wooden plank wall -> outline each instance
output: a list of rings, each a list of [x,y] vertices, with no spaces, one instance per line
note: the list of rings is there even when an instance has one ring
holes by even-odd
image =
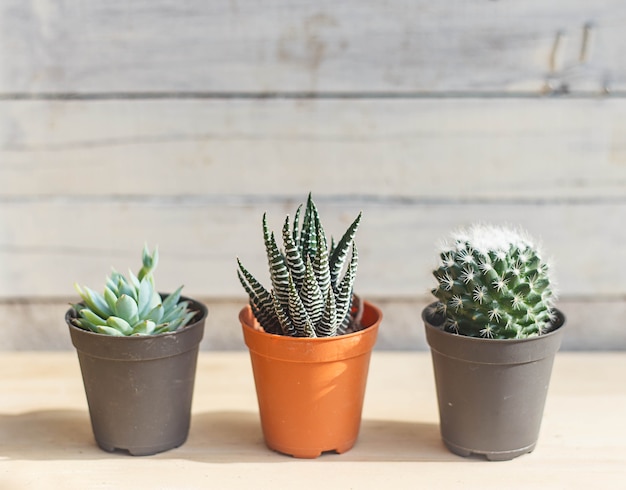
[[[425,349],[419,310],[429,301],[436,245],[449,231],[476,221],[519,224],[541,239],[559,281],[560,305],[569,319],[564,349],[626,349],[626,277],[621,266],[626,246],[626,67],[620,58],[626,49],[626,4],[619,0],[497,1],[477,0],[307,1],[303,0],[214,2],[162,0],[87,2],[5,0],[0,7],[0,350],[71,349],[63,317],[75,280],[99,289],[111,267],[137,269],[142,244],[159,245],[162,260],[156,277],[163,291],[184,283],[186,293],[207,302],[210,312],[203,349],[243,349],[236,314],[246,300],[234,274],[237,255],[261,278],[266,272],[259,219],[266,210],[274,229],[312,191],[329,232],[337,235],[361,209],[365,216],[357,238],[361,257],[357,292],[382,306],[385,316],[378,349]]]

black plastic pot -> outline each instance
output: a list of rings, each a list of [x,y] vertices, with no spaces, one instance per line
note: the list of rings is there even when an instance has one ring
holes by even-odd
[[[76,347],[85,388],[93,431],[97,444],[106,451],[122,450],[136,456],[153,454],[181,446],[187,438],[190,424],[191,408],[199,344],[203,336],[204,326],[208,311],[204,305],[188,298],[180,299],[190,301],[190,308],[198,313],[186,327],[174,332],[150,336],[117,337],[94,333],[74,326],[69,322],[76,314],[72,308],[64,316],[69,327],[72,343]]]
[[[476,338],[448,333],[441,328],[443,317],[437,313],[434,303],[424,309],[422,314],[431,351],[438,399],[441,435],[445,444],[452,452],[462,456],[483,455],[490,460],[508,460],[532,451],[537,442],[554,359],[561,343],[565,318],[557,309],[557,320],[549,333],[540,336],[518,340],[500,340]]]

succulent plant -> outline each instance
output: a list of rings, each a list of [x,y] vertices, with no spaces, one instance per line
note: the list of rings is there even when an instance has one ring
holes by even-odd
[[[315,204],[310,193],[306,203],[301,230],[299,223],[302,206],[298,206],[292,226],[287,215],[282,230],[284,250],[279,249],[273,232],[269,232],[266,214],[263,215],[262,226],[272,286],[270,292],[248,271],[238,259],[238,278],[249,296],[251,309],[260,324],[267,333],[300,337],[321,337],[341,335],[360,329],[358,314],[353,311],[353,288],[358,260],[358,255],[354,238],[361,219],[361,212],[354,220],[337,243],[331,239],[330,248]]]
[[[194,317],[195,312],[189,310],[187,301],[179,302],[182,286],[163,300],[155,288],[153,272],[158,263],[158,249],[151,253],[145,245],[142,256],[143,265],[136,276],[129,270],[129,279],[114,270],[107,281],[102,295],[88,288],[75,284],[75,288],[84,302],[73,306],[77,316],[71,320],[75,326],[98,333],[115,336],[152,335],[174,331],[186,325]]]
[[[477,225],[467,230],[453,234],[453,243],[444,245],[440,255],[440,264],[433,273],[439,285],[432,291],[438,300],[437,309],[445,317],[444,330],[468,336],[499,339],[524,338],[543,334],[550,330],[555,314],[553,306],[554,294],[551,283],[548,264],[543,260],[538,249],[524,232],[501,227]]]

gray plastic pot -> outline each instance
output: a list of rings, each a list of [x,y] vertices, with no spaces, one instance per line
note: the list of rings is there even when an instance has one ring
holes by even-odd
[[[554,359],[561,343],[565,318],[557,309],[557,318],[552,331],[544,335],[520,340],[500,340],[476,338],[448,333],[442,329],[443,317],[436,312],[436,302],[423,309],[422,315],[431,352],[437,392],[440,420],[440,430],[443,441],[453,453],[463,456],[474,454],[483,455],[489,460],[509,460],[532,451],[537,442]]]
[[[72,325],[70,321],[76,314],[72,308],[65,315],[73,344],[77,351],[85,389],[93,431],[97,444],[105,451],[121,450],[137,456],[154,454],[180,446],[186,441],[189,431],[192,400],[199,344],[203,336],[204,326],[208,311],[204,305],[188,298],[180,299],[190,301],[190,308],[198,313],[186,327],[174,332],[150,336],[117,337],[94,333]]]

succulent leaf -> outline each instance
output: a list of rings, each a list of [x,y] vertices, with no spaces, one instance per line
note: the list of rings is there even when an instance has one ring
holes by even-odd
[[[179,303],[174,307],[169,310],[165,310],[161,322],[164,323],[169,323],[185,315],[187,311],[188,302],[184,301]]]
[[[106,325],[119,331],[124,335],[132,335],[133,329],[129,323],[125,320],[121,318],[113,316],[110,316],[106,321]]]
[[[106,278],[106,284],[105,288],[110,290],[115,296],[116,299],[119,293],[118,288],[118,283],[117,279],[112,276]]]
[[[108,326],[104,325],[106,326],[98,326],[96,332],[102,334],[113,336],[123,336],[126,335],[119,330],[115,328]]]
[[[180,317],[174,320],[169,324],[168,329],[169,331],[173,331],[178,329],[181,325],[185,325],[191,321],[197,313],[190,311],[184,317],[180,318]]]
[[[129,268],[128,273],[128,277],[131,281],[127,281],[136,289],[140,289],[140,280],[133,273]]]
[[[165,310],[165,311],[169,311],[179,303],[182,290],[183,286],[181,286],[174,291],[174,292],[170,294],[163,300],[162,304]]]
[[[164,316],[164,313],[165,309],[163,305],[159,304],[151,310],[145,315],[145,319],[150,320],[156,323],[156,324],[160,324],[161,323]]]
[[[80,316],[95,326],[102,326],[107,324],[105,320],[99,316],[89,309],[85,308],[79,311]]]
[[[82,329],[92,331],[97,333],[98,331],[98,327],[90,322],[89,322],[83,318],[73,318],[71,321],[72,324]]]
[[[154,292],[152,284],[148,280],[144,279],[138,285],[137,301],[138,313],[139,317],[143,317],[153,308],[152,305],[153,294]]]
[[[137,304],[134,299],[127,295],[123,294],[123,295],[119,297],[116,303],[116,316],[121,318],[132,324],[136,323],[139,319],[138,314],[138,308]]]
[[[138,291],[123,277],[121,277],[118,283],[119,296],[126,295],[130,297],[136,301],[138,296]]]
[[[143,265],[139,272],[137,276],[140,281],[146,277],[151,278],[152,276],[152,272],[158,264],[158,250],[156,247],[151,255],[147,245],[145,243],[142,255],[142,261]]]
[[[194,318],[196,312],[189,310],[189,302],[180,300],[182,286],[162,301],[161,297],[154,287],[154,279],[152,273],[158,262],[158,251],[150,252],[146,244],[142,256],[143,267],[136,277],[131,271],[127,278],[114,270],[107,279],[103,295],[98,294],[87,287],[81,287],[75,283],[75,288],[83,300],[82,304],[72,305],[78,317],[71,319],[72,324],[80,328],[107,335],[152,335],[182,328]]]
[[[105,300],[99,294],[87,287],[81,288],[75,283],[75,288],[85,303],[94,313],[103,318],[105,318],[112,313]]]
[[[105,287],[103,296],[110,310],[111,311],[115,311],[115,305],[117,301],[117,294],[112,291],[109,287]]]
[[[152,335],[156,329],[156,325],[153,321],[145,319],[141,321],[134,326],[132,331],[132,335]]]

